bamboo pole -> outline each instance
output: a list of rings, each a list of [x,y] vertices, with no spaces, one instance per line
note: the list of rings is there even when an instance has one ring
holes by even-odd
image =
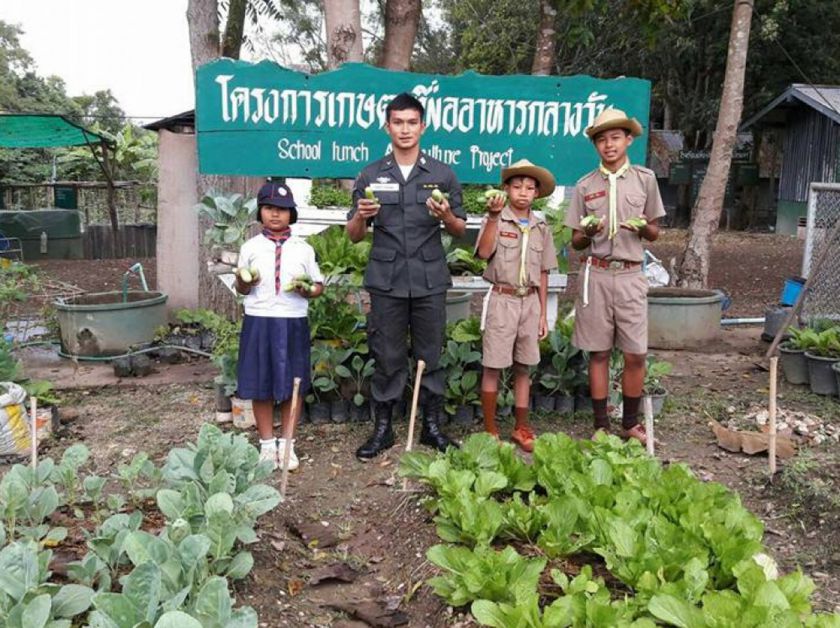
[[[419,397],[421,378],[426,365],[423,360],[418,360],[417,365],[417,370],[412,399],[412,403],[410,412],[409,427],[405,451],[410,452],[413,446],[415,422]],[[402,488],[403,492],[407,490],[408,478],[404,478]]]
[[[299,391],[301,383],[301,378],[297,377],[293,379],[293,391],[289,418],[290,426],[288,431],[288,435],[284,435],[285,447],[284,445],[281,489],[281,499],[285,500],[288,482],[289,466],[289,462],[297,419],[299,400]]]
[[[30,403],[31,425],[31,434],[30,438],[31,442],[31,465],[33,469],[37,469],[37,400],[34,396],[30,396]]]
[[[647,437],[646,448],[649,455],[654,456],[655,452],[654,421],[652,405],[652,400],[649,395],[645,395],[643,400],[645,420],[645,426]]]
[[[778,356],[772,356],[770,360],[769,404],[769,435],[768,452],[769,470],[771,477],[776,473],[777,469],[776,453],[777,437],[776,419],[777,411],[777,388]]]

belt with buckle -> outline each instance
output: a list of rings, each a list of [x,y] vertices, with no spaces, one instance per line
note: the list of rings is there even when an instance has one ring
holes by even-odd
[[[527,296],[537,291],[537,288],[532,286],[524,286],[516,287],[504,285],[493,285],[493,291],[505,295],[523,297]]]
[[[589,258],[585,257],[580,258],[581,263],[586,263],[587,259],[591,260],[591,264],[599,268],[615,270],[628,269],[634,268],[640,265],[640,262],[621,260],[608,260],[591,256]]]

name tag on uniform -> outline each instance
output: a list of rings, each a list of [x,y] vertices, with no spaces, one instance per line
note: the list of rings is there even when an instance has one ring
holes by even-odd
[[[398,182],[384,183],[378,182],[380,183],[371,183],[368,187],[374,192],[400,192],[400,185]]]
[[[584,196],[584,201],[587,202],[598,198],[605,197],[607,193],[606,189],[601,191],[592,193]]]
[[[517,232],[512,232],[500,231],[499,233],[500,237],[507,238],[516,239],[519,237]]]

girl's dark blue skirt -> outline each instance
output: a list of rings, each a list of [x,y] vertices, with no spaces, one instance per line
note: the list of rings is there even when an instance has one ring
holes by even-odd
[[[301,400],[310,387],[310,332],[307,318],[288,318],[262,317],[245,315],[241,331],[237,372],[238,382],[238,396],[243,399],[284,401],[291,398],[293,389],[293,378],[301,377],[300,396]]]

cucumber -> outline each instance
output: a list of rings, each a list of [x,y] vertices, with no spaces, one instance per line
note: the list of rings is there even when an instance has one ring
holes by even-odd
[[[626,224],[633,227],[637,229],[642,229],[647,225],[647,221],[643,218],[640,217],[636,218],[631,218],[626,221]]]
[[[599,224],[603,220],[595,215],[590,214],[584,217],[580,222],[581,227],[586,228]]]
[[[377,199],[372,188],[368,186],[365,190],[365,197],[370,200],[377,201]]]

